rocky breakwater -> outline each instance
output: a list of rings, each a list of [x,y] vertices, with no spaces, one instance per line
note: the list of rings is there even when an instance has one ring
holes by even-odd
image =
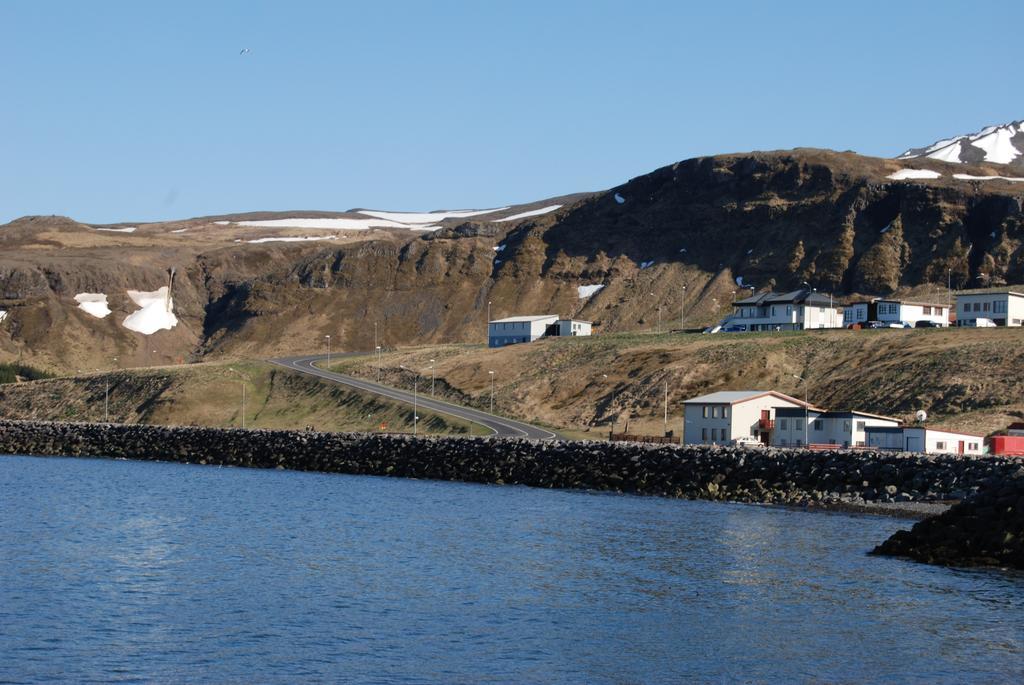
[[[873,550],[874,554],[908,557],[922,562],[956,566],[1000,566],[1024,569],[1024,465],[997,482],[992,482],[980,492],[941,515],[919,522],[909,531],[899,531]]]
[[[556,488],[577,488],[675,497],[806,506],[854,505],[877,502],[911,502],[959,499],[998,486],[1021,465],[1012,459],[833,451],[823,452],[702,446],[656,446],[627,443],[583,442],[547,442],[486,438],[417,438],[399,435],[227,429],[103,424],[0,421],[0,453],[101,457],[422,478]]]

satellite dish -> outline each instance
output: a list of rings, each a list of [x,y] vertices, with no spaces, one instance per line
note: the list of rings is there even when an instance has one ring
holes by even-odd
[[[918,423],[923,423],[927,418],[927,412],[923,410],[919,410],[915,413],[915,417]]]

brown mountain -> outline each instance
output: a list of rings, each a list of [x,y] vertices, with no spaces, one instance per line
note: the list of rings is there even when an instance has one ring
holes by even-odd
[[[690,159],[658,170],[607,191],[566,197],[466,215],[402,218],[441,227],[432,231],[411,230],[406,224],[338,228],[366,220],[368,212],[297,212],[236,215],[151,224],[91,226],[60,217],[25,217],[0,228],[0,309],[9,313],[0,324],[0,359],[13,358],[68,370],[136,364],[237,355],[261,356],[320,348],[329,334],[335,349],[371,349],[374,339],[389,346],[441,341],[483,341],[488,302],[493,316],[549,312],[594,319],[602,330],[626,330],[703,322],[721,317],[739,286],[786,288],[805,282],[833,295],[905,293],[946,298],[947,279],[955,287],[1024,282],[1024,183],[997,179],[957,179],[954,175],[1007,176],[1005,165],[952,164],[930,159],[890,160],[802,148],[793,151],[739,154]],[[178,326],[146,336],[122,324],[135,309],[127,290],[154,291],[166,283],[169,267],[177,271],[172,293]],[[80,293],[106,294],[112,314],[100,320],[79,308],[73,297]],[[581,300],[577,287],[603,284],[597,293]],[[895,179],[908,169],[936,177]],[[338,221],[329,230],[311,219]]]

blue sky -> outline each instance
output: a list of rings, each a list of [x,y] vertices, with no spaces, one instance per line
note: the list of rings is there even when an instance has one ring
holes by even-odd
[[[813,146],[888,157],[942,137],[1024,117],[1020,54],[1014,29],[1024,24],[1024,3],[855,2],[390,2],[61,2],[0,0],[0,223],[27,214],[63,214],[93,222],[161,220],[237,211],[368,207],[401,210],[490,207],[611,186],[677,160],[714,153]]]

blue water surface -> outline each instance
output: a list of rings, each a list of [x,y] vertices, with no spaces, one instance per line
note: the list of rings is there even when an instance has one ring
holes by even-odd
[[[364,682],[369,683],[1024,682],[1024,576],[992,570],[954,570],[865,555],[871,547],[910,522],[879,517],[801,512],[777,508],[498,486],[120,461],[0,456],[0,682]]]

